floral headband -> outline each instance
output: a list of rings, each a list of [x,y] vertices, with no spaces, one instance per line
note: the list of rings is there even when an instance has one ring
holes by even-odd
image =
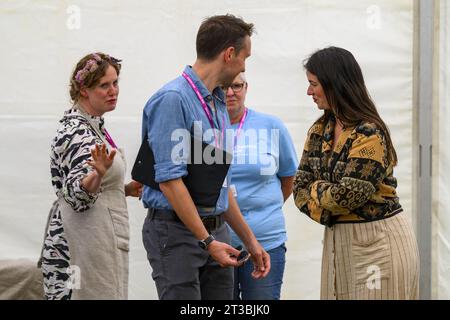
[[[81,85],[83,85],[83,82],[89,74],[95,71],[99,66],[102,62],[102,58],[98,54],[94,53],[95,54],[92,54],[93,59],[88,60],[85,65],[84,68],[78,71],[75,76],[75,80]],[[106,59],[111,61],[115,63],[119,63],[122,61],[108,55],[106,55]]]

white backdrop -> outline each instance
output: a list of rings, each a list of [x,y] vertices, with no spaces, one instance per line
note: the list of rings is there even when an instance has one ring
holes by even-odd
[[[40,251],[47,212],[55,196],[50,183],[49,162],[49,147],[60,117],[69,106],[68,81],[71,71],[78,59],[90,52],[101,51],[124,60],[120,83],[121,92],[117,109],[106,117],[107,127],[117,143],[125,148],[129,164],[128,175],[140,142],[141,113],[146,100],[164,83],[179,75],[185,65],[195,62],[195,34],[203,18],[215,14],[234,13],[255,24],[258,33],[252,37],[252,55],[247,61],[247,79],[250,85],[247,101],[249,107],[278,116],[285,122],[293,138],[300,157],[307,129],[320,114],[306,93],[307,84],[302,62],[312,51],[330,45],[341,46],[352,51],[362,67],[368,87],[384,119],[390,127],[400,161],[395,173],[398,178],[401,202],[407,213],[411,214],[412,163],[413,0],[284,0],[280,1],[256,0],[226,0],[219,2],[194,0],[112,1],[50,1],[0,0],[0,259],[27,257],[36,260]],[[310,221],[296,209],[290,197],[285,207],[288,229],[287,260],[282,299],[318,299],[319,294],[322,227]],[[146,213],[138,200],[128,199],[131,231],[130,272],[130,299],[153,299],[157,297],[141,238],[141,228]]]
[[[433,243],[433,275],[433,295],[435,298],[446,299],[450,299],[450,217],[448,213],[450,209],[449,203],[450,195],[450,173],[447,166],[450,162],[450,151],[448,147],[448,138],[450,134],[449,122],[450,120],[450,59],[450,5],[449,1],[441,1],[440,22],[440,37],[439,41],[440,45],[437,49],[439,53],[439,65],[438,74],[439,82],[437,87],[439,88],[438,105],[438,110],[435,114],[434,122],[440,126],[435,126],[435,141],[433,142],[437,147],[437,164],[435,163],[434,185],[433,218],[434,222]]]

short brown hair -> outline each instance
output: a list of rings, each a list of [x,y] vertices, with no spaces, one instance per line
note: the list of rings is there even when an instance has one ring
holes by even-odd
[[[70,94],[73,105],[77,103],[80,97],[80,91],[82,87],[87,88],[91,88],[98,84],[100,80],[105,74],[108,66],[112,66],[116,71],[118,76],[121,68],[121,61],[106,54],[99,52],[95,53],[92,53],[85,56],[78,62],[71,76],[70,83]],[[94,65],[95,70],[89,71],[87,67],[88,64]],[[82,73],[84,73],[80,79],[80,73]]]
[[[225,15],[218,15],[207,18],[202,23],[198,31],[196,42],[197,58],[206,60],[207,61],[214,60],[220,52],[229,47],[234,47],[237,54],[243,48],[245,36],[251,36],[254,31],[254,25],[251,23],[245,23],[242,19],[230,14]]]

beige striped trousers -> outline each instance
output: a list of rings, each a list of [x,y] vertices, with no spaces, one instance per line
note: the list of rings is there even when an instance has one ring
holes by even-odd
[[[418,299],[419,289],[419,257],[416,239],[411,226],[404,213],[402,212],[392,217],[377,221],[362,223],[337,224],[330,228],[326,227],[325,231],[322,264],[321,289],[321,299],[355,299],[359,300],[378,299]]]

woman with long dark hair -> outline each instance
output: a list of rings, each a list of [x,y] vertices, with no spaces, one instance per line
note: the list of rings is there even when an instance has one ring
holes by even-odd
[[[416,240],[412,229],[402,209],[396,192],[397,182],[392,170],[397,163],[397,156],[387,126],[381,118],[367,90],[360,67],[352,54],[343,48],[330,47],[314,52],[306,61],[304,65],[309,83],[307,93],[324,113],[310,128],[294,184],[294,197],[296,206],[311,219],[326,226],[325,231],[322,264],[321,299],[418,299],[419,260]]]

